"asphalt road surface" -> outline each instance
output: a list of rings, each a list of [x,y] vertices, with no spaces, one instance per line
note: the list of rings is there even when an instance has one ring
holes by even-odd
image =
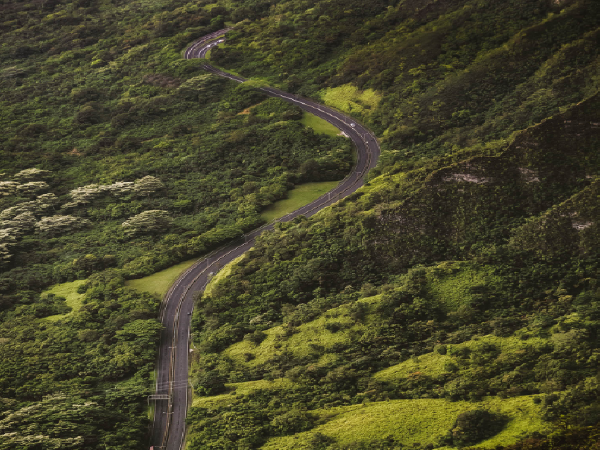
[[[160,319],[164,327],[161,336],[157,368],[155,411],[150,445],[156,449],[179,450],[183,448],[186,429],[185,420],[191,396],[191,388],[188,382],[188,363],[191,314],[195,294],[204,289],[211,276],[225,265],[243,254],[254,245],[254,239],[263,232],[273,228],[273,222],[244,235],[195,263],[179,278],[166,295],[161,307]],[[308,112],[322,118],[335,126],[347,135],[356,146],[357,160],[352,172],[332,190],[309,204],[277,220],[281,222],[289,221],[301,215],[308,217],[354,192],[363,185],[365,174],[376,165],[380,152],[380,148],[376,139],[371,132],[346,115],[307,99],[270,87],[257,88],[268,96],[277,97],[294,104]],[[224,29],[200,38],[189,46],[184,53],[185,59],[204,58],[209,50],[225,41],[224,35],[231,29]],[[202,66],[208,72],[241,83],[247,80],[238,76],[224,72],[206,63]]]

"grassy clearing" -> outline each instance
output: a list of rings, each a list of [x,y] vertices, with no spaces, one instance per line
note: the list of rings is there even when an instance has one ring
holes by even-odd
[[[283,352],[290,352],[296,357],[306,356],[322,348],[326,352],[337,344],[349,342],[352,331],[364,331],[366,326],[362,324],[356,324],[345,312],[347,308],[345,305],[329,311],[315,320],[299,326],[293,335],[286,337],[282,326],[278,326],[265,331],[267,337],[257,346],[248,341],[242,341],[235,344],[226,349],[225,353],[239,364],[253,366],[265,363],[274,356]],[[335,354],[326,354],[321,358],[324,364],[331,358],[335,358]],[[248,353],[254,355],[254,359],[246,363],[243,356]],[[338,330],[334,332],[327,329],[327,325],[338,325]]]
[[[492,448],[498,445],[509,445],[517,441],[521,435],[543,430],[547,426],[540,418],[540,407],[534,404],[531,396],[506,399],[490,398],[479,403],[461,402],[451,402],[441,399],[397,400],[329,409],[317,411],[326,423],[304,433],[271,439],[261,448],[265,450],[311,449],[310,439],[317,432],[335,438],[338,443],[347,445],[352,443],[383,438],[390,435],[405,445],[433,443],[451,428],[459,413],[480,407],[509,416],[510,420],[505,429],[495,436],[479,444],[482,448]]]
[[[184,271],[197,261],[196,259],[183,262],[161,271],[157,272],[152,275],[138,279],[126,281],[126,285],[141,292],[148,292],[156,295],[161,298],[165,295],[169,288],[178,277]]]
[[[340,130],[325,120],[314,115],[308,113],[304,110],[303,117],[301,123],[308,127],[312,128],[316,133],[324,134],[331,136],[336,136],[340,135]]]
[[[244,395],[248,395],[254,392],[262,390],[279,390],[291,387],[292,385],[291,381],[283,378],[271,381],[263,380],[235,383],[226,383],[227,393],[214,396],[204,397],[195,397],[191,406],[198,407],[208,408],[230,403],[236,400],[235,396]]]
[[[436,353],[427,353],[416,358],[407,360],[399,364],[390,367],[378,372],[374,376],[377,380],[392,382],[401,379],[407,378],[415,374],[419,373],[426,376],[434,376],[445,372],[444,367],[445,363],[452,360],[451,356],[444,355],[440,355]]]
[[[455,310],[461,306],[470,303],[474,298],[473,289],[479,286],[488,286],[494,283],[497,278],[493,276],[491,267],[480,266],[472,264],[452,261],[448,261],[437,266],[429,273],[429,287],[432,293],[445,305],[448,310]]]
[[[204,292],[208,295],[211,295],[214,290],[216,285],[223,279],[227,277],[231,273],[233,266],[239,262],[244,256],[244,254],[224,266],[217,274],[213,276],[213,277],[209,283],[206,287]]]
[[[227,405],[235,401],[234,394],[235,396],[235,391],[233,391],[228,393],[215,396],[207,397],[195,397],[192,403],[192,407],[213,408],[222,405]]]
[[[66,304],[72,308],[71,313],[55,315],[46,317],[44,320],[55,321],[79,310],[82,305],[82,301],[85,294],[79,294],[77,291],[78,287],[85,283],[85,280],[76,280],[76,281],[59,284],[53,286],[41,294],[42,298],[50,294],[57,296],[64,297],[66,300]]]
[[[225,384],[227,387],[235,390],[236,395],[248,395],[254,392],[262,390],[278,390],[290,387],[292,387],[292,382],[288,379],[284,378],[280,378],[272,381],[264,380]]]
[[[374,376],[377,380],[392,382],[410,377],[419,371],[420,375],[434,377],[446,372],[445,368],[445,364],[453,360],[452,354],[466,347],[473,351],[485,344],[493,344],[500,352],[499,358],[511,358],[510,355],[514,353],[519,353],[523,351],[528,347],[535,347],[544,345],[548,343],[548,339],[538,338],[531,338],[526,340],[522,340],[515,336],[507,337],[500,337],[492,335],[486,335],[476,340],[472,340],[459,344],[447,346],[447,355],[441,355],[435,352],[424,354],[377,372]]]
[[[311,202],[332,189],[338,185],[340,181],[334,181],[330,182],[316,182],[303,184],[296,187],[292,190],[288,192],[288,198],[276,202],[263,211],[261,217],[268,222],[281,217]]]
[[[382,98],[381,94],[372,89],[368,89],[364,91],[359,90],[357,87],[350,84],[346,84],[338,87],[325,89],[320,92],[322,100],[328,105],[348,113],[355,113],[368,114],[377,107]]]

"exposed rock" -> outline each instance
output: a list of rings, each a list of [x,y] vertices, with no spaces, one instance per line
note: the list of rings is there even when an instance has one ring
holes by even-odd
[[[467,182],[479,184],[484,184],[490,182],[490,178],[483,177],[479,177],[471,174],[461,173],[456,174],[452,174],[444,178],[443,181],[449,182],[452,181],[463,182]]]

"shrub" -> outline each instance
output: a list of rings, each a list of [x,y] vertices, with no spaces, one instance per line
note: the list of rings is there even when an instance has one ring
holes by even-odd
[[[481,409],[476,409],[459,414],[451,430],[452,440],[453,445],[460,447],[472,445],[495,435],[502,430],[506,423],[506,419],[504,416]]]
[[[285,435],[310,430],[314,425],[315,419],[315,415],[308,412],[295,409],[289,411],[277,416],[271,421],[271,426],[280,434]]]
[[[195,388],[197,394],[200,395],[211,396],[216,395],[222,393],[226,390],[225,383],[225,378],[218,373],[220,372],[212,370],[214,371],[207,371],[200,375],[197,380],[197,384]]]

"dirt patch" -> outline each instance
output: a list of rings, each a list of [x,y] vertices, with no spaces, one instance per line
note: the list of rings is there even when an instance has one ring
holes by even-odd
[[[524,168],[518,168],[519,171],[523,180],[528,183],[535,182],[539,182],[540,180],[537,172],[530,169]]]
[[[467,182],[479,184],[484,184],[489,182],[491,180],[488,178],[475,176],[475,175],[463,173],[456,174],[452,174],[444,178],[443,181],[449,182],[450,181],[463,182]]]
[[[237,114],[238,115],[246,115],[250,114],[252,108],[253,108],[259,105],[261,103],[254,105],[253,105],[245,109]]]
[[[591,225],[592,227],[593,222],[574,222],[576,221],[572,222],[572,227],[577,230],[580,231],[590,227]]]

